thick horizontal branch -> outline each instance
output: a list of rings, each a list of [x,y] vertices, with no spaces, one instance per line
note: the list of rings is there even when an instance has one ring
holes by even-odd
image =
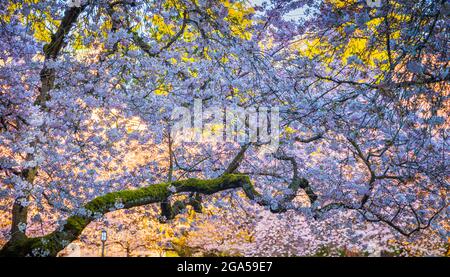
[[[20,240],[10,241],[4,246],[0,252],[0,256],[34,256],[38,255],[55,256],[71,242],[78,238],[78,237],[88,224],[94,220],[99,215],[103,215],[113,210],[126,209],[154,203],[162,202],[170,196],[179,193],[186,192],[199,193],[208,195],[230,189],[242,188],[249,199],[256,199],[259,195],[255,190],[248,176],[236,174],[227,174],[218,178],[209,180],[189,179],[179,181],[156,184],[133,190],[126,190],[109,193],[94,199],[84,205],[85,212],[81,215],[73,215],[69,217],[64,225],[52,233],[42,237],[29,238],[25,237]]]

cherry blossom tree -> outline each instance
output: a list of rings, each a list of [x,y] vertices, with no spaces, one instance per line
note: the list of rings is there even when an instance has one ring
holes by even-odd
[[[424,241],[442,248],[448,238],[448,108],[448,19],[450,7],[447,1],[384,0],[379,8],[357,0],[273,0],[261,4],[235,0],[102,0],[60,1],[11,0],[0,3],[0,142],[1,227],[5,241],[0,256],[55,256],[68,245],[79,238],[88,226],[105,220],[116,210],[145,209],[163,225],[185,220],[195,234],[189,235],[202,248],[228,250],[233,246],[203,234],[204,222],[214,223],[219,230],[248,229],[237,251],[249,255],[312,255],[328,244],[375,253],[373,241],[385,247],[394,240],[409,240],[421,246]],[[266,141],[240,143],[178,140],[171,131],[174,121],[171,115],[176,107],[189,107],[196,99],[201,99],[205,109],[217,106],[247,108],[280,107],[280,145],[275,153],[265,152]]]

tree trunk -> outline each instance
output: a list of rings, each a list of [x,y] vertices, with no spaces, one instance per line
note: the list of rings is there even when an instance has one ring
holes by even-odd
[[[56,59],[64,44],[64,39],[71,29],[80,14],[85,9],[86,5],[79,7],[71,7],[66,10],[56,33],[52,35],[52,41],[48,44],[44,45],[45,61]],[[17,241],[26,239],[26,228],[28,212],[27,206],[22,205],[23,202],[29,200],[29,195],[19,197],[14,201],[12,211],[12,224],[10,232],[10,241]],[[41,85],[39,89],[39,93],[33,105],[39,106],[40,109],[46,109],[46,103],[49,98],[49,92],[54,86],[54,84],[56,73],[54,69],[49,69],[45,64],[40,73]],[[21,173],[21,177],[25,179],[28,183],[33,184],[38,168],[24,169]],[[34,155],[27,155],[27,160],[34,160]],[[37,142],[32,142],[31,145],[35,144]],[[29,192],[25,192],[26,195]]]
[[[26,237],[25,232],[25,228],[20,226],[27,223],[28,211],[27,207],[23,206],[22,202],[27,200],[26,197],[22,197],[16,199],[13,204],[12,211],[12,223],[10,233],[10,240],[18,240],[22,239]]]

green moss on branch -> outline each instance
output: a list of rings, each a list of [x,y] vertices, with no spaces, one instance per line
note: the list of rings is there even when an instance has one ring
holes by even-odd
[[[246,194],[250,199],[254,199],[257,194],[248,176],[237,174],[227,174],[217,178],[208,180],[194,179],[190,179],[172,182],[156,184],[133,190],[126,190],[109,193],[98,197],[88,202],[84,207],[87,211],[87,215],[74,215],[69,217],[64,225],[58,230],[43,237],[31,238],[24,238],[20,240],[10,241],[0,250],[0,256],[34,256],[38,255],[51,256],[55,256],[71,242],[77,239],[87,225],[99,214],[103,215],[113,210],[125,209],[155,203],[162,202],[170,196],[177,193],[184,192],[189,192],[205,194],[212,194],[221,191],[238,188],[243,188]]]

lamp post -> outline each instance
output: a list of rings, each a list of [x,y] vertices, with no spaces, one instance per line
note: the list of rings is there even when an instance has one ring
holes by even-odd
[[[102,251],[101,256],[104,257],[105,251],[105,243],[107,239],[107,233],[105,229],[104,228],[101,232],[102,249]]]

